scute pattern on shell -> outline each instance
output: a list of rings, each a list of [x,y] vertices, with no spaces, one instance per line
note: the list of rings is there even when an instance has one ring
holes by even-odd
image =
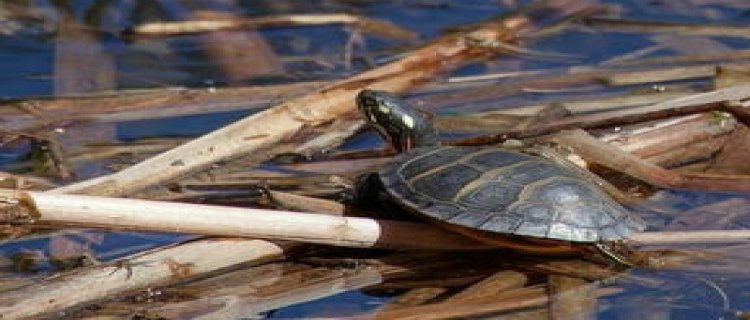
[[[445,222],[491,232],[562,240],[576,242],[591,242],[620,239],[645,228],[645,223],[572,170],[548,160],[520,153],[494,148],[437,146],[414,149],[397,156],[389,166],[379,173],[386,189],[394,198],[412,211]]]

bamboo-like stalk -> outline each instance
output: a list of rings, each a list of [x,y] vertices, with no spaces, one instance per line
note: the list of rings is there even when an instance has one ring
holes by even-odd
[[[299,94],[322,87],[326,82],[301,82],[285,84],[220,88],[183,88],[137,89],[121,90],[85,95],[2,101],[0,115],[9,122],[2,128],[6,130],[20,130],[46,123],[44,119],[67,120],[83,119],[110,122],[150,119],[242,110],[259,110],[273,101]],[[43,114],[45,118],[39,118]]]
[[[669,56],[648,58],[644,58],[628,60],[610,61],[609,65],[635,65],[639,66],[654,65],[663,65],[683,63],[719,62],[723,62],[750,59],[750,51],[746,50],[733,50],[726,52],[711,52],[690,54],[674,56]]]
[[[43,282],[0,294],[0,315],[5,319],[26,318],[74,306],[80,302],[102,299],[125,291],[164,285],[199,274],[250,262],[258,264],[283,258],[284,247],[270,242],[260,240],[208,239],[137,254],[123,259],[118,263],[78,269]]]
[[[637,107],[659,103],[684,96],[696,92],[690,91],[678,91],[676,92],[666,92],[609,96],[597,99],[589,97],[585,99],[575,98],[569,101],[557,99],[552,102],[568,110],[573,115],[577,115],[596,112],[604,112],[613,110]],[[527,116],[533,116],[548,106],[551,103],[539,103],[528,105],[517,106],[496,110],[492,110],[467,115],[469,116],[487,116],[504,115]]]
[[[728,134],[735,130],[737,122],[735,118],[729,117],[717,121],[717,115],[709,113],[700,113],[666,119],[655,123],[650,123],[640,126],[633,126],[633,129],[626,129],[604,134],[599,139],[642,158],[646,158],[665,153],[680,146],[693,144],[698,141],[712,137]]]
[[[244,29],[265,28],[283,26],[305,26],[339,24],[354,25],[365,31],[400,40],[413,41],[418,38],[415,33],[386,21],[345,13],[333,13],[331,14],[294,14],[267,16],[248,18],[241,18],[237,17],[229,18],[199,19],[183,21],[155,22],[144,23],[133,27],[129,32],[132,36],[165,36],[216,31]]]
[[[72,225],[83,227],[99,227],[195,233],[212,235],[254,237],[278,240],[294,240],[302,242],[365,248],[373,247],[425,249],[481,249],[487,246],[428,224],[281,211],[166,202],[132,199],[125,199],[78,195],[63,195],[40,192],[2,191],[2,197],[6,203],[19,203],[6,212],[19,212],[18,205],[36,222]],[[662,232],[644,232],[632,235],[629,240],[643,245],[697,243],[731,243],[750,240],[750,230],[708,230],[704,231]],[[6,215],[1,217],[6,221],[20,218]]]
[[[496,134],[469,138],[454,141],[455,144],[472,145],[481,145],[502,142],[508,139],[520,139],[539,136],[553,133],[563,130],[581,128],[585,129],[592,128],[597,128],[642,122],[671,116],[728,109],[729,102],[745,100],[749,98],[750,85],[743,84],[702,93],[688,95],[649,105],[618,110],[567,117],[541,124],[528,129],[514,130],[506,130]],[[740,112],[747,112],[745,108],[736,108]]]
[[[662,82],[704,78],[708,78],[713,77],[716,73],[716,65],[699,65],[697,66],[685,66],[675,67],[664,70],[641,70],[632,72],[618,73],[601,77],[609,86],[625,86],[637,84]]]
[[[36,221],[42,223],[73,225],[83,227],[97,227],[190,233],[225,236],[252,237],[279,240],[287,240],[341,246],[367,248],[371,247],[427,249],[467,249],[488,247],[464,237],[429,225],[408,222],[376,220],[372,219],[271,210],[204,205],[132,199],[125,199],[78,195],[69,195],[40,192],[21,192],[11,191],[5,193],[7,198],[17,197],[27,208]]]
[[[476,29],[466,33],[448,35],[411,53],[402,59],[335,83],[315,92],[287,101],[260,113],[255,114],[114,174],[85,181],[54,190],[58,193],[82,193],[100,195],[127,195],[146,187],[205,169],[215,162],[227,160],[258,151],[283,141],[303,129],[322,125],[355,112],[354,101],[355,95],[365,87],[396,92],[403,92],[440,74],[487,55],[492,50],[478,47],[474,43],[500,43],[517,41],[518,32],[535,28],[532,12],[542,13],[549,9],[548,5],[564,10],[563,5],[572,5],[573,9],[555,15],[575,14],[592,8],[585,5],[574,5],[563,0],[563,4],[553,3],[532,7],[530,12],[480,24]]]
[[[657,245],[680,244],[703,244],[712,243],[716,244],[727,243],[737,243],[750,241],[750,230],[698,230],[694,231],[673,231],[645,232],[633,235],[628,239],[634,243],[642,245]]]
[[[730,175],[699,173],[684,173],[668,170],[643,160],[633,155],[601,141],[589,135],[584,130],[572,130],[561,132],[553,136],[551,140],[574,150],[576,154],[587,160],[624,173],[648,183],[660,187],[720,191],[750,191],[750,175]]]
[[[692,23],[678,23],[659,21],[649,21],[629,20],[606,18],[596,17],[598,18],[586,18],[585,23],[589,26],[600,29],[621,32],[656,33],[682,34],[689,35],[736,37],[746,38],[750,36],[750,28],[744,26],[722,25],[716,25]]]
[[[297,195],[290,193],[275,191],[270,191],[269,194],[273,201],[277,202],[285,208],[297,211],[309,212],[324,213],[335,215],[342,215],[346,210],[344,205],[335,201],[310,197]]]

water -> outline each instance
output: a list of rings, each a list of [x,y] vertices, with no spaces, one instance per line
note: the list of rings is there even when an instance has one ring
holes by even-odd
[[[391,59],[405,43],[368,36],[364,47],[357,47],[351,70],[341,63],[342,50],[350,34],[345,27],[329,26],[276,28],[260,31],[282,62],[295,67],[285,74],[257,75],[238,80],[227,76],[204,49],[206,45],[189,36],[149,39],[126,39],[115,33],[104,33],[98,39],[105,54],[112,57],[112,61],[89,61],[96,66],[111,63],[114,70],[109,83],[120,89],[164,87],[211,87],[341,78],[365,69],[369,63]],[[621,291],[599,299],[596,319],[715,319],[736,317],[735,312],[750,309],[747,295],[749,283],[747,271],[742,270],[745,246],[720,249],[736,256],[725,261],[724,269],[712,268],[701,269],[699,263],[689,270],[657,271],[633,268],[624,279],[611,279],[608,285],[621,287]],[[55,35],[52,27],[64,9],[91,25],[103,25],[107,31],[122,30],[136,21],[149,21],[184,15],[184,8],[175,3],[160,10],[143,10],[152,1],[109,1],[96,5],[91,1],[59,1],[61,8],[49,7],[49,3],[41,1],[13,2],[34,8],[38,19],[24,20],[23,28],[0,37],[0,98],[13,99],[55,95]],[[338,12],[344,10],[386,20],[419,33],[421,40],[433,39],[447,29],[481,21],[505,11],[496,1],[428,1],[377,2],[324,1],[290,5],[239,1],[235,9],[251,14],[274,13]],[[473,64],[457,70],[454,75],[462,76],[514,69],[536,70],[594,64],[649,46],[651,35],[636,33],[604,33],[585,28],[576,28],[556,35],[542,38],[529,44],[531,49],[570,55],[572,59],[527,59],[520,57],[506,57],[494,64]],[[633,1],[608,1],[627,18],[685,22],[712,22],[748,25],[750,8],[740,2],[720,1],[705,5],[694,4],[702,1]],[[142,138],[191,137],[206,133],[248,115],[250,110],[116,123],[110,141],[129,141]],[[302,302],[261,314],[270,318],[334,317],[371,311],[392,298],[390,294],[354,290],[307,302]],[[144,249],[182,240],[182,236],[163,234],[143,234],[91,231],[85,236],[77,235],[66,238],[72,243],[83,246],[104,260],[112,259]],[[37,253],[40,262],[27,269],[9,275],[35,277],[55,271],[59,267],[46,260],[55,240],[44,238],[0,245],[0,253],[8,259],[17,258],[20,253]],[[727,194],[667,192],[661,201],[676,210],[687,210],[736,196]],[[0,157],[8,170],[14,170],[29,148],[6,146],[0,152]],[[520,105],[554,97],[565,97],[566,93],[529,93],[506,98],[506,105]],[[491,101],[487,104],[448,107],[437,111],[451,114],[485,109],[504,102]],[[713,37],[717,44],[733,49],[744,49],[750,46],[743,38]],[[354,139],[346,148],[365,149],[380,143],[366,133]],[[650,84],[607,91],[611,93],[649,89]],[[694,87],[706,88],[708,81],[685,82]],[[12,264],[9,260],[4,267],[11,269]]]

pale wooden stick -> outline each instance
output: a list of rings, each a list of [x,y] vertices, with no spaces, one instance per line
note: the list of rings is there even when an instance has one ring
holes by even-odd
[[[275,191],[269,191],[270,196],[274,201],[283,205],[283,207],[296,211],[312,212],[317,213],[325,213],[333,215],[343,215],[346,210],[344,204],[335,201],[305,196],[297,195],[290,193]]]
[[[620,96],[605,97],[598,99],[593,99],[589,97],[583,101],[578,99],[567,101],[559,99],[553,102],[563,107],[573,115],[585,114],[595,112],[600,112],[637,107],[658,103],[681,97],[696,92],[684,91],[676,92],[665,92],[641,94],[632,94]],[[468,115],[482,117],[486,116],[501,115],[532,116],[547,107],[549,103],[536,104],[517,106],[495,110],[485,111]]]
[[[55,97],[55,98],[42,97],[30,99],[0,102],[0,116],[8,122],[2,126],[4,130],[21,130],[31,127],[42,125],[47,121],[74,120],[82,119],[109,122],[150,119],[242,110],[258,110],[275,101],[322,87],[326,82],[302,82],[285,84],[219,88],[184,88],[180,87],[149,89],[134,89],[110,91],[84,95]]]
[[[591,136],[583,130],[568,130],[556,134],[549,139],[562,145],[573,149],[577,155],[587,160],[624,173],[650,184],[661,187],[721,191],[745,191],[750,190],[750,175],[727,175],[700,173],[681,173],[665,169],[645,161],[633,155],[601,141]]]
[[[503,130],[495,134],[469,138],[453,141],[454,144],[472,145],[496,143],[511,139],[521,139],[549,134],[568,129],[581,128],[585,129],[590,128],[605,127],[640,122],[676,115],[725,109],[731,108],[729,103],[749,99],[750,84],[743,84],[698,94],[694,94],[640,107],[634,107],[617,110],[578,115],[549,121],[530,128],[517,130]],[[739,106],[731,109],[733,113],[747,114],[746,108]]]
[[[589,26],[595,28],[620,32],[655,33],[667,33],[672,35],[677,34],[712,36],[735,37],[750,38],[750,29],[745,26],[721,25],[715,25],[692,23],[679,23],[659,21],[635,20],[630,20],[596,17],[598,18],[586,18],[584,22]]]
[[[417,40],[418,36],[413,32],[386,21],[345,13],[333,13],[331,14],[294,14],[256,17],[252,18],[239,18],[241,17],[190,20],[186,21],[154,22],[145,23],[135,26],[130,30],[133,35],[142,36],[165,36],[216,31],[241,29],[264,28],[282,26],[302,26],[340,24],[354,25],[365,31],[381,35],[387,37],[409,41]]]
[[[723,62],[739,60],[745,60],[750,59],[750,50],[732,50],[725,52],[710,52],[671,56],[663,56],[651,58],[643,58],[628,60],[610,61],[609,65],[616,65],[620,66],[625,65],[647,66],[686,63],[715,62]]]
[[[715,243],[713,244],[746,242],[750,241],[750,230],[701,230],[699,231],[672,231],[650,232],[645,232],[632,235],[629,239],[637,244],[648,245],[683,244],[696,244]]]
[[[107,227],[231,236],[256,237],[280,240],[294,240],[304,242],[353,247],[415,248],[424,249],[479,249],[487,246],[427,224],[348,217],[270,210],[166,202],[132,199],[124,199],[76,195],[63,195],[38,192],[4,191],[5,202],[12,202],[16,199],[21,199],[21,205],[30,206],[34,220],[43,223],[55,223],[88,227]],[[706,231],[662,232],[645,232],[632,235],[629,240],[645,245],[687,243],[732,243],[750,240],[750,230],[710,230]]]
[[[655,122],[651,122],[639,125],[633,125],[600,136],[599,139],[623,150],[641,157],[646,158],[661,154],[679,147],[693,144],[699,141],[714,137],[731,133],[737,126],[737,120],[730,116],[718,121],[715,113],[701,113],[670,118]]]
[[[83,301],[91,301],[113,296],[124,291],[164,285],[199,274],[249,262],[259,264],[282,258],[284,250],[282,246],[265,241],[259,240],[209,239],[137,254],[122,260],[120,263],[78,269],[37,284],[0,294],[0,314],[7,319],[13,319],[37,316],[44,313],[71,307]]]
[[[642,70],[624,73],[615,73],[601,77],[609,86],[624,86],[637,84],[661,82],[713,77],[716,73],[716,65],[699,65],[697,66],[685,66],[675,67],[664,70]]]
[[[252,237],[279,240],[293,240],[302,242],[352,247],[410,248],[417,249],[474,249],[488,247],[464,237],[426,224],[303,213],[284,211],[217,206],[130,199],[108,198],[91,196],[55,194],[40,192],[5,191],[5,199],[21,199],[21,205],[28,206],[35,221],[42,223],[73,225],[80,227],[99,227],[189,233],[225,236]]]

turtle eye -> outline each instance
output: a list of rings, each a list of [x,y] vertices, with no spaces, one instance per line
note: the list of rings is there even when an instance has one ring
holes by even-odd
[[[369,119],[372,123],[378,123],[378,120],[376,116],[371,112],[366,112],[366,114]]]

